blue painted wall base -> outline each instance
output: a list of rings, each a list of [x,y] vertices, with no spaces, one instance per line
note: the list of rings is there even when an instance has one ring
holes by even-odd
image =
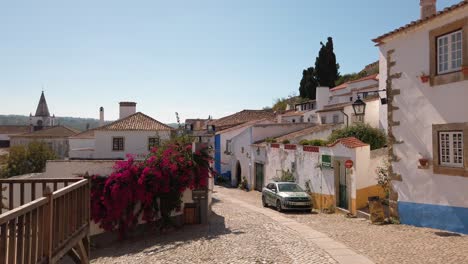
[[[400,217],[400,222],[403,224],[440,229],[459,233],[468,234],[468,208],[437,205],[403,202],[398,202],[398,210]]]

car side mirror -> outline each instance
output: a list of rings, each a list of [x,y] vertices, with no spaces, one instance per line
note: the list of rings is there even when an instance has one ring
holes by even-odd
[[[277,193],[277,190],[276,189],[272,189],[273,192]]]

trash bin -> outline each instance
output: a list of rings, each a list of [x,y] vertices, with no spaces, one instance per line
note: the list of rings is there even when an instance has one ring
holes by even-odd
[[[184,224],[188,225],[197,224],[199,223],[197,213],[197,205],[194,203],[186,203],[184,206]]]

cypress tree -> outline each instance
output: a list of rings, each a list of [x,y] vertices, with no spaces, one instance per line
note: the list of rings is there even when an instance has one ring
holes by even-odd
[[[315,76],[316,75],[315,70],[313,67],[311,67],[303,71],[303,75],[301,80],[299,89],[300,95],[300,97],[309,99],[314,100],[316,96],[316,89],[318,85],[318,83]]]
[[[303,70],[302,78],[300,83],[299,92],[301,97],[306,98],[313,100],[316,99],[316,89],[319,85],[324,86],[331,88],[335,87],[335,82],[340,77],[338,72],[339,66],[336,62],[336,57],[334,53],[333,42],[332,38],[328,36],[327,42],[325,45],[320,41],[321,47],[318,55],[315,62],[315,67],[310,67],[307,69]]]
[[[335,87],[335,83],[339,76],[339,71],[338,73],[339,66],[336,62],[336,57],[334,53],[333,42],[332,38],[328,36],[327,42],[325,45],[321,42],[321,48],[319,52],[319,55],[316,59],[315,65],[316,73],[316,78],[320,86],[326,86],[331,88]]]

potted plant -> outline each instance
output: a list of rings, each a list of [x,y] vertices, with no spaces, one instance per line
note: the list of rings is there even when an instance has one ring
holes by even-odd
[[[422,73],[420,77],[422,83],[426,83],[430,80],[430,76],[426,74],[423,72]]]
[[[429,160],[426,158],[420,158],[419,161],[420,166],[422,167],[426,167],[428,166]]]
[[[462,69],[462,73],[466,76],[468,76],[468,66],[463,66]]]

